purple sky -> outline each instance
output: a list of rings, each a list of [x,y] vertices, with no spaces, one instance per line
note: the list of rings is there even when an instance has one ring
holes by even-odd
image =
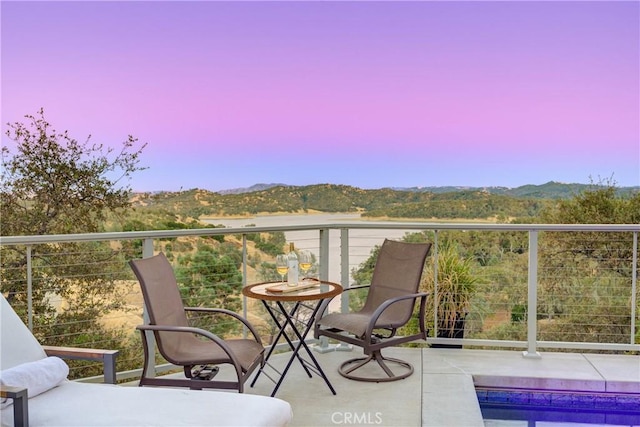
[[[1,1],[1,52],[2,128],[44,107],[46,119],[59,131],[67,130],[79,141],[91,134],[93,141],[116,147],[130,134],[149,144],[141,160],[150,169],[138,173],[130,184],[135,190],[226,189],[275,182],[300,185],[331,182],[367,188],[456,185],[513,187],[554,181],[589,183],[612,178],[618,186],[640,186],[640,1],[422,2],[211,2],[25,2]]]

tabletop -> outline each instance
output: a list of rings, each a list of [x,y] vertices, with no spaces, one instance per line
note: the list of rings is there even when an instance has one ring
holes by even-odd
[[[266,282],[249,285],[242,289],[243,295],[252,298],[269,301],[301,301],[318,300],[333,297],[342,293],[343,289],[339,284],[327,281],[316,281],[316,285],[310,287],[300,286],[296,289],[280,282]],[[270,288],[280,290],[275,292],[269,290]]]

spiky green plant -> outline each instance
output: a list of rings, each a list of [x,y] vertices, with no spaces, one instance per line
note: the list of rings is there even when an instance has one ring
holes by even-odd
[[[477,279],[473,274],[471,260],[460,255],[455,244],[447,243],[439,246],[437,256],[437,287],[435,282],[434,265],[429,265],[425,270],[421,284],[421,290],[431,293],[431,300],[437,308],[438,330],[446,330],[453,332],[457,320],[463,318],[468,313],[472,297],[476,290]]]

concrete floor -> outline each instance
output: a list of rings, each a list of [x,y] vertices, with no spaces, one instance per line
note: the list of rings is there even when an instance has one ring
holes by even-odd
[[[540,359],[524,358],[521,352],[481,350],[390,348],[383,351],[386,357],[397,357],[413,364],[415,371],[410,377],[395,382],[379,383],[362,382],[345,379],[336,370],[343,361],[361,355],[361,350],[356,348],[350,352],[336,351],[314,354],[337,392],[335,397],[321,378],[315,375],[310,379],[297,361],[293,365],[275,396],[291,403],[294,413],[292,426],[372,425],[385,426],[484,426],[475,387],[507,388],[511,387],[598,393],[631,393],[640,396],[640,356],[621,356],[586,354],[542,353]],[[274,385],[267,377],[261,375],[253,389],[247,385],[246,393],[270,395]],[[275,367],[284,367],[290,353],[281,353],[271,359]]]

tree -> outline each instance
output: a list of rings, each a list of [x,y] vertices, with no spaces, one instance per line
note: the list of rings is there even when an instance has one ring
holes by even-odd
[[[1,150],[2,166],[0,186],[0,235],[35,235],[101,232],[107,215],[128,210],[130,191],[128,181],[132,174],[145,168],[139,167],[139,158],[146,144],[139,145],[137,139],[129,136],[119,151],[90,142],[90,135],[83,144],[71,137],[67,130],[59,134],[46,120],[41,108],[35,116],[26,115],[26,123],[8,123],[6,135],[13,143],[3,145]],[[38,325],[53,324],[60,330],[55,334],[65,339],[65,346],[74,344],[68,337],[77,336],[79,341],[86,341],[86,337],[79,336],[69,331],[81,322],[92,322],[122,304],[116,279],[111,272],[120,270],[123,262],[119,253],[105,243],[94,242],[90,243],[64,243],[52,245],[34,245],[31,249],[33,281],[33,299],[35,331],[38,336]],[[25,248],[2,245],[0,259],[3,274],[0,280],[0,289],[20,313],[26,305],[26,263]],[[64,301],[62,308],[56,309],[52,302],[55,298]],[[103,331],[95,330],[95,336],[101,336]],[[49,340],[46,344],[58,344]]]
[[[130,188],[127,181],[133,173],[144,168],[138,166],[140,155],[146,144],[136,149],[137,140],[131,136],[124,142],[120,151],[116,153],[113,148],[106,148],[101,144],[90,144],[91,135],[83,144],[72,138],[67,132],[57,133],[45,119],[42,108],[36,116],[27,115],[28,123],[8,123],[6,134],[15,144],[15,154],[6,145],[2,147],[2,178],[0,189],[2,222],[0,228],[0,235],[30,235],[99,232],[108,212],[113,212],[130,207]]]
[[[638,320],[630,318],[633,245],[633,232],[612,233],[594,232],[569,233],[561,232],[548,232],[541,235],[539,256],[540,310],[547,318],[540,335],[546,340],[570,339],[582,341],[628,342],[631,322]],[[640,193],[621,196],[612,182],[582,191],[571,199],[559,201],[556,206],[544,211],[540,219],[547,223],[574,224],[636,224],[640,222]]]

